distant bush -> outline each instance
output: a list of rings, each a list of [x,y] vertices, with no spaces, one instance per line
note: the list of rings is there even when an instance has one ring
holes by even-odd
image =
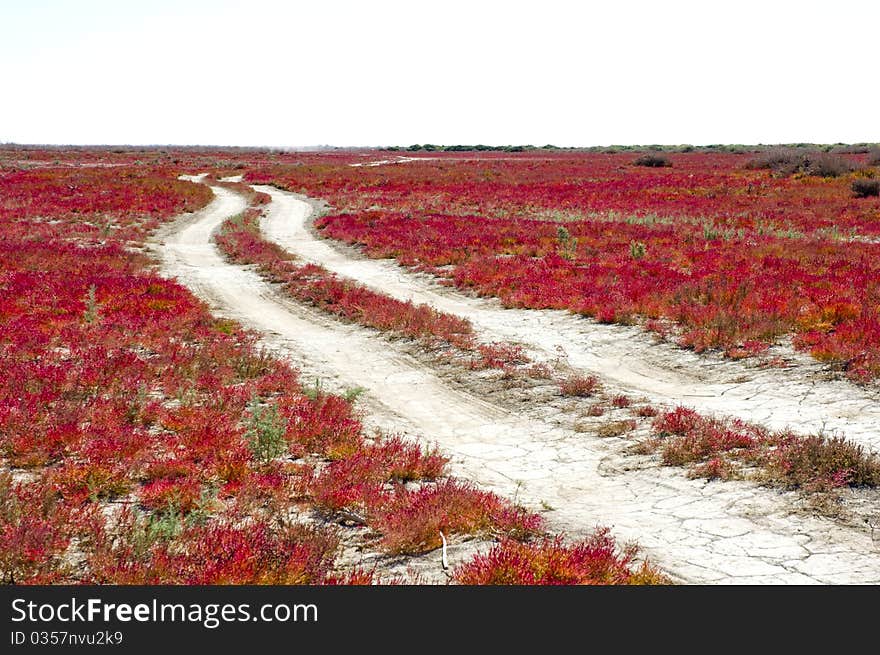
[[[794,173],[797,169],[801,162],[801,156],[797,151],[789,150],[775,149],[760,154],[746,163],[744,168],[751,169],[768,169],[778,174],[787,175]]]
[[[860,178],[855,180],[854,180],[851,187],[855,197],[860,198],[875,197],[880,196],[880,180],[876,179]]]
[[[405,149],[409,151],[427,151],[432,152],[436,151],[451,152],[471,152],[475,151],[480,152],[490,151],[509,152],[522,152],[535,149],[535,146],[529,145],[507,145],[491,146],[483,144],[472,145],[462,144],[443,145],[431,144],[413,144]],[[550,145],[542,147],[546,149],[559,149],[555,146]]]
[[[807,175],[822,177],[837,177],[852,171],[854,167],[851,163],[842,158],[827,153],[823,153],[814,156],[810,156],[805,160],[804,171]]]
[[[874,148],[869,151],[869,155],[867,160],[867,164],[871,166],[880,166],[880,148]]]
[[[867,153],[871,150],[867,144],[836,144],[828,148],[828,151],[838,154],[863,154]]]
[[[841,157],[826,152],[792,149],[775,149],[763,153],[746,164],[746,168],[757,169],[768,169],[778,176],[788,176],[797,173],[820,177],[837,177],[853,170],[852,164]]]
[[[672,166],[671,162],[663,155],[648,153],[638,157],[633,161],[633,165],[649,167],[668,167]]]

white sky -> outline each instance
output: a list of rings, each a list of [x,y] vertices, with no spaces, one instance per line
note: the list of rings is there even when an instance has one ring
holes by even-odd
[[[582,1],[492,2],[447,0],[443,2],[227,0],[0,0],[0,142],[81,144],[350,145],[407,145],[414,143],[554,144],[559,145],[845,142],[880,141],[879,2],[831,1]]]

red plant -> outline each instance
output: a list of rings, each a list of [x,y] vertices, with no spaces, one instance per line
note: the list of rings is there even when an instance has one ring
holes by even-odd
[[[356,452],[363,447],[363,439],[361,433],[361,424],[353,414],[351,404],[342,397],[320,392],[314,399],[302,396],[282,399],[279,405],[282,416],[288,420],[288,433],[291,443],[291,451],[296,455],[311,453],[318,453],[334,459],[342,458]]]
[[[365,449],[365,454],[369,457],[380,463],[385,473],[383,477],[387,480],[401,481],[424,480],[432,480],[438,478],[443,472],[448,460],[436,447],[428,450],[424,449],[416,443],[406,441],[398,436],[392,436],[383,439]]]
[[[653,445],[661,450],[663,463],[669,465],[683,465],[696,464],[691,473],[697,477],[728,479],[736,476],[735,461],[758,467],[764,472],[760,479],[766,483],[810,490],[824,490],[844,486],[880,486],[880,458],[841,437],[826,437],[822,435],[797,435],[787,432],[774,433],[742,421],[705,417],[688,408],[678,407],[655,418],[653,429],[658,438]]]
[[[385,494],[383,490],[385,479],[379,463],[364,454],[359,453],[348,458],[329,463],[327,468],[310,483],[309,487],[315,506],[324,512],[333,513],[343,509],[356,510],[362,514],[366,514],[366,507],[380,504]]]
[[[515,365],[520,365],[530,363],[531,359],[525,354],[522,346],[498,342],[479,345],[477,349],[479,354],[479,358],[472,361],[471,367],[475,369],[496,368],[506,368]]]
[[[284,528],[274,528],[263,522],[252,522],[246,525],[231,525],[222,521],[213,521],[205,525],[185,529],[173,538],[155,531],[132,515],[119,516],[116,526],[109,532],[99,531],[95,538],[96,544],[90,558],[91,582],[106,584],[308,584],[322,582],[332,564],[338,540],[329,530],[295,524]]]
[[[704,425],[706,420],[694,410],[686,407],[678,406],[674,410],[664,413],[656,419],[653,424],[654,431],[662,436],[665,435],[685,435],[695,430]]]
[[[70,512],[48,489],[38,484],[23,485],[13,483],[11,476],[4,471],[0,476],[0,583],[7,584],[35,583],[44,584],[57,581],[63,572],[62,556],[71,539]]]
[[[760,447],[767,437],[765,432],[756,427],[747,425],[739,421],[727,421],[704,417],[687,408],[679,407],[658,417],[654,422],[654,432],[663,435],[673,435],[663,440],[662,455],[664,464],[673,465],[703,461],[717,454],[738,449],[749,451]]]
[[[206,307],[179,284],[157,276],[142,251],[144,237],[165,219],[203,206],[212,196],[206,187],[176,179],[181,169],[215,163],[216,152],[154,153],[152,164],[139,163],[143,152],[10,150],[32,170],[0,169],[0,311],[0,449],[8,467],[29,467],[33,482],[14,485],[8,475],[0,475],[0,576],[8,583],[85,582],[125,584],[318,583],[327,581],[370,582],[370,574],[330,575],[338,542],[334,531],[291,524],[290,506],[316,498],[333,508],[360,502],[370,526],[382,535],[384,547],[398,553],[432,548],[438,531],[528,537],[540,530],[540,520],[496,496],[455,480],[429,482],[442,474],[445,457],[395,437],[369,443],[350,401],[325,393],[305,394],[294,369],[256,348],[256,338],[231,322],[212,318]],[[471,351],[476,347],[469,323],[421,306],[393,303],[312,268],[298,266],[254,236],[252,228],[224,235],[237,257],[258,257],[269,273],[289,282],[295,291],[350,318],[431,342]],[[271,401],[285,420],[292,454],[309,462],[256,462],[246,439],[247,407],[254,396]],[[356,487],[374,481],[380,494],[366,493]],[[248,212],[237,227],[252,225],[257,213]]]
[[[374,509],[370,524],[383,534],[382,545],[390,553],[417,553],[430,551],[441,545],[440,531],[446,534],[491,534],[523,538],[540,533],[542,522],[540,517],[513,506],[508,502],[491,493],[480,491],[468,483],[450,479],[431,486],[426,486],[412,492],[399,487],[385,505]]]
[[[315,504],[319,508],[330,513],[343,509],[355,509],[366,515],[367,511],[382,504],[389,496],[384,490],[386,483],[419,480],[433,480],[440,476],[447,461],[436,449],[426,452],[417,444],[406,442],[395,436],[365,447],[347,458],[331,462],[309,485]]]
[[[596,403],[591,404],[587,411],[587,415],[595,417],[602,416],[605,414],[605,408],[602,403]]]
[[[606,527],[602,528],[584,541],[568,546],[558,537],[531,543],[504,540],[485,555],[477,555],[454,572],[457,583],[472,585],[606,585],[669,584],[668,580],[647,562],[634,569],[634,561],[638,550],[632,547],[620,549]]]
[[[443,341],[460,348],[473,349],[473,328],[467,320],[440,312],[427,305],[400,301],[372,290],[358,283],[341,278],[314,264],[295,264],[290,254],[260,236],[258,225],[259,209],[253,208],[241,216],[227,221],[216,239],[222,250],[236,263],[257,264],[260,271],[274,280],[285,284],[285,288],[293,297],[344,319],[384,331],[390,331],[429,343]]]
[[[139,493],[142,504],[150,510],[162,510],[171,509],[186,514],[197,506],[202,496],[202,487],[197,479],[187,478],[180,478],[176,479],[160,479],[149,483],[142,488]]]
[[[598,391],[600,386],[598,378],[592,375],[588,376],[572,375],[560,384],[560,391],[563,396],[588,397],[593,395]]]
[[[617,395],[612,398],[612,405],[617,408],[624,408],[628,407],[632,404],[632,400],[628,396],[621,394],[622,395]]]

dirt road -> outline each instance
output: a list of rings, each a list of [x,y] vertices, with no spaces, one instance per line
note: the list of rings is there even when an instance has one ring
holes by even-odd
[[[630,460],[610,441],[579,434],[532,416],[512,413],[453,389],[425,367],[374,332],[327,319],[286,299],[249,269],[225,263],[210,237],[225,218],[244,209],[241,197],[214,186],[215,200],[198,214],[163,228],[152,240],[164,274],[177,279],[211,304],[217,314],[233,318],[262,334],[266,343],[310,375],[321,376],[330,388],[366,387],[362,402],[370,424],[434,441],[452,458],[451,471],[542,512],[550,528],[575,537],[590,533],[596,525],[609,525],[620,539],[638,539],[652,560],[681,582],[790,583],[880,583],[880,553],[869,532],[847,528],[826,519],[793,513],[791,497],[744,483],[711,483],[688,479],[678,471],[653,467],[632,469]],[[308,212],[294,197],[274,191],[266,232],[273,236],[293,225],[298,211],[303,232]],[[313,244],[310,250],[290,249],[307,258],[320,247]],[[381,283],[385,284],[385,263],[377,262]],[[398,285],[406,285],[408,276],[397,270]]]
[[[789,369],[761,369],[747,363],[698,354],[667,344],[659,344],[637,327],[605,325],[561,311],[506,309],[497,301],[469,297],[440,285],[424,275],[414,274],[390,260],[365,259],[349,248],[319,238],[310,227],[314,204],[306,199],[265,185],[255,188],[270,194],[273,200],[262,227],[267,237],[298,256],[398,299],[429,304],[442,311],[468,318],[484,339],[522,343],[537,360],[554,360],[562,350],[573,367],[597,374],[603,380],[617,385],[623,392],[646,396],[655,403],[684,404],[703,412],[730,415],[778,429],[789,428],[804,433],[816,432],[839,433],[880,453],[880,392],[855,386],[846,380],[829,380],[821,365],[789,348],[775,348],[797,363]]]

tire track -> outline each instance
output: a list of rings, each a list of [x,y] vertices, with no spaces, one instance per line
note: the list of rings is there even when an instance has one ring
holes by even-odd
[[[654,402],[689,405],[700,411],[734,416],[775,429],[789,428],[802,433],[838,433],[880,453],[880,389],[862,388],[843,380],[826,380],[821,365],[790,348],[775,347],[776,351],[799,362],[792,370],[763,369],[715,356],[700,355],[668,344],[658,344],[638,327],[602,325],[561,310],[503,309],[498,301],[468,297],[437,284],[426,275],[414,274],[390,260],[367,259],[349,254],[352,250],[317,237],[310,228],[315,201],[268,186],[254,187],[271,195],[273,201],[262,224],[266,237],[298,256],[398,299],[429,304],[440,310],[469,319],[479,334],[487,339],[521,343],[537,360],[555,360],[562,351],[573,367],[594,373],[628,393],[646,396]]]
[[[362,386],[370,421],[391,430],[430,439],[452,457],[451,472],[543,512],[549,528],[575,538],[590,533],[597,524],[609,525],[619,539],[640,541],[649,557],[682,583],[880,583],[880,559],[869,535],[819,518],[792,514],[790,498],[744,483],[709,483],[691,480],[669,469],[628,470],[628,462],[608,440],[596,439],[534,419],[501,410],[470,395],[453,390],[415,360],[394,350],[387,340],[368,330],[327,320],[284,298],[252,270],[226,263],[210,238],[223,221],[245,208],[242,198],[222,188],[213,187],[215,201],[194,216],[162,229],[152,241],[164,274],[180,281],[211,304],[216,313],[232,318],[264,335],[264,342],[297,363],[308,362],[307,370],[331,379],[335,388]],[[271,212],[286,211],[283,204],[272,205]]]

